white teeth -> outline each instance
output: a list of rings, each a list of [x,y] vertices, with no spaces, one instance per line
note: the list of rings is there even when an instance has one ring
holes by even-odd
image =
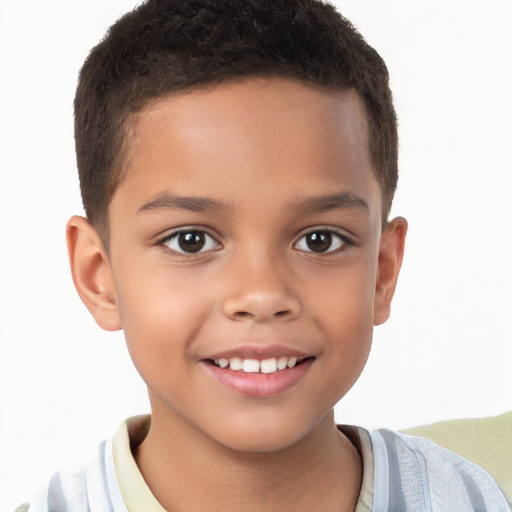
[[[286,368],[288,363],[288,358],[284,357],[282,357],[277,360],[277,368],[280,370],[282,370]]]
[[[252,359],[246,359],[244,360],[243,361],[243,366],[242,368],[244,372],[251,373],[258,373],[260,369],[260,363],[258,360]]]
[[[243,361],[241,358],[235,357],[229,360],[230,369],[233,370],[241,370],[243,367]]]
[[[228,368],[235,371],[239,371],[241,370],[247,373],[259,373],[270,374],[277,371],[295,367],[298,361],[298,357],[283,357],[266,359],[261,361],[257,359],[243,359],[239,357],[234,357],[229,359],[225,358],[215,359],[214,361],[215,365],[221,368]]]
[[[276,371],[277,369],[277,362],[276,358],[270,358],[272,359],[268,359],[261,361],[260,365],[261,367],[261,372],[264,373],[272,373]]]
[[[293,368],[296,364],[297,362],[297,358],[293,357],[289,359],[287,365],[289,368]]]

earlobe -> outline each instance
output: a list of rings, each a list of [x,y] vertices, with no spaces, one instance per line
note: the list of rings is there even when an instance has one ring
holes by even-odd
[[[403,258],[406,234],[408,225],[404,218],[398,217],[388,223],[381,235],[379,250],[378,269],[377,274],[375,294],[374,313],[374,325],[379,325],[385,322],[389,317],[391,304]]]
[[[71,270],[75,287],[82,301],[93,316],[100,327],[106,330],[112,331],[121,329],[121,324],[117,306],[116,293],[109,258],[99,235],[94,227],[84,217],[74,216],[68,221],[66,228],[66,236]]]

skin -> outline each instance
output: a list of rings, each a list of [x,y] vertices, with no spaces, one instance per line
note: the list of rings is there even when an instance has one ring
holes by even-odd
[[[164,508],[177,511],[222,510],[353,510],[360,490],[362,465],[352,444],[335,428],[333,407],[358,379],[370,351],[373,326],[386,321],[401,263],[407,225],[404,219],[395,219],[382,231],[382,196],[370,162],[364,107],[354,91],[325,92],[291,80],[253,78],[171,96],[156,101],[131,120],[126,175],[109,205],[110,236],[108,253],[94,227],[78,216],[69,220],[67,235],[73,276],[78,292],[100,326],[109,330],[124,329],[130,356],[147,385],[152,408],[152,428],[135,455],[146,482]],[[313,362],[303,377],[286,391],[267,398],[245,396],[213,379],[204,362],[214,354],[248,346],[264,347],[275,343],[306,354]],[[176,228],[203,230],[208,233],[206,249],[196,253],[180,253]],[[309,233],[323,234],[331,230],[333,243],[323,252],[312,251],[305,236]],[[203,210],[175,197],[209,198]]]

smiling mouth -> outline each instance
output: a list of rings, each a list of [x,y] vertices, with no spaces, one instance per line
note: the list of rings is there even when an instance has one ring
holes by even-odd
[[[294,388],[305,378],[317,357],[278,347],[272,354],[269,349],[263,350],[246,347],[243,354],[240,349],[236,355],[232,353],[217,354],[201,360],[208,374],[224,386],[239,395],[259,399],[275,397]]]
[[[313,359],[309,357],[304,358],[290,357],[278,357],[261,359],[249,358],[244,359],[239,357],[212,359],[206,360],[211,364],[222,369],[227,369],[238,372],[270,374],[279,372],[296,367],[306,360]]]

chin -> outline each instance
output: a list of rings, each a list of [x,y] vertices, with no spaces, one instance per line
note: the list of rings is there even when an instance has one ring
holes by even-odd
[[[315,427],[315,422],[311,423],[307,422],[288,418],[286,421],[280,421],[276,418],[266,418],[262,414],[259,418],[247,419],[243,422],[237,422],[223,428],[215,433],[212,433],[217,442],[229,449],[237,452],[260,453],[273,453],[284,450],[301,443],[310,433]]]
[[[261,433],[241,437],[237,435],[231,436],[222,443],[225,447],[235,452],[246,453],[265,453],[272,454],[287,449],[299,442],[302,437],[290,437],[290,433],[282,433],[272,432],[269,436],[267,432]]]

